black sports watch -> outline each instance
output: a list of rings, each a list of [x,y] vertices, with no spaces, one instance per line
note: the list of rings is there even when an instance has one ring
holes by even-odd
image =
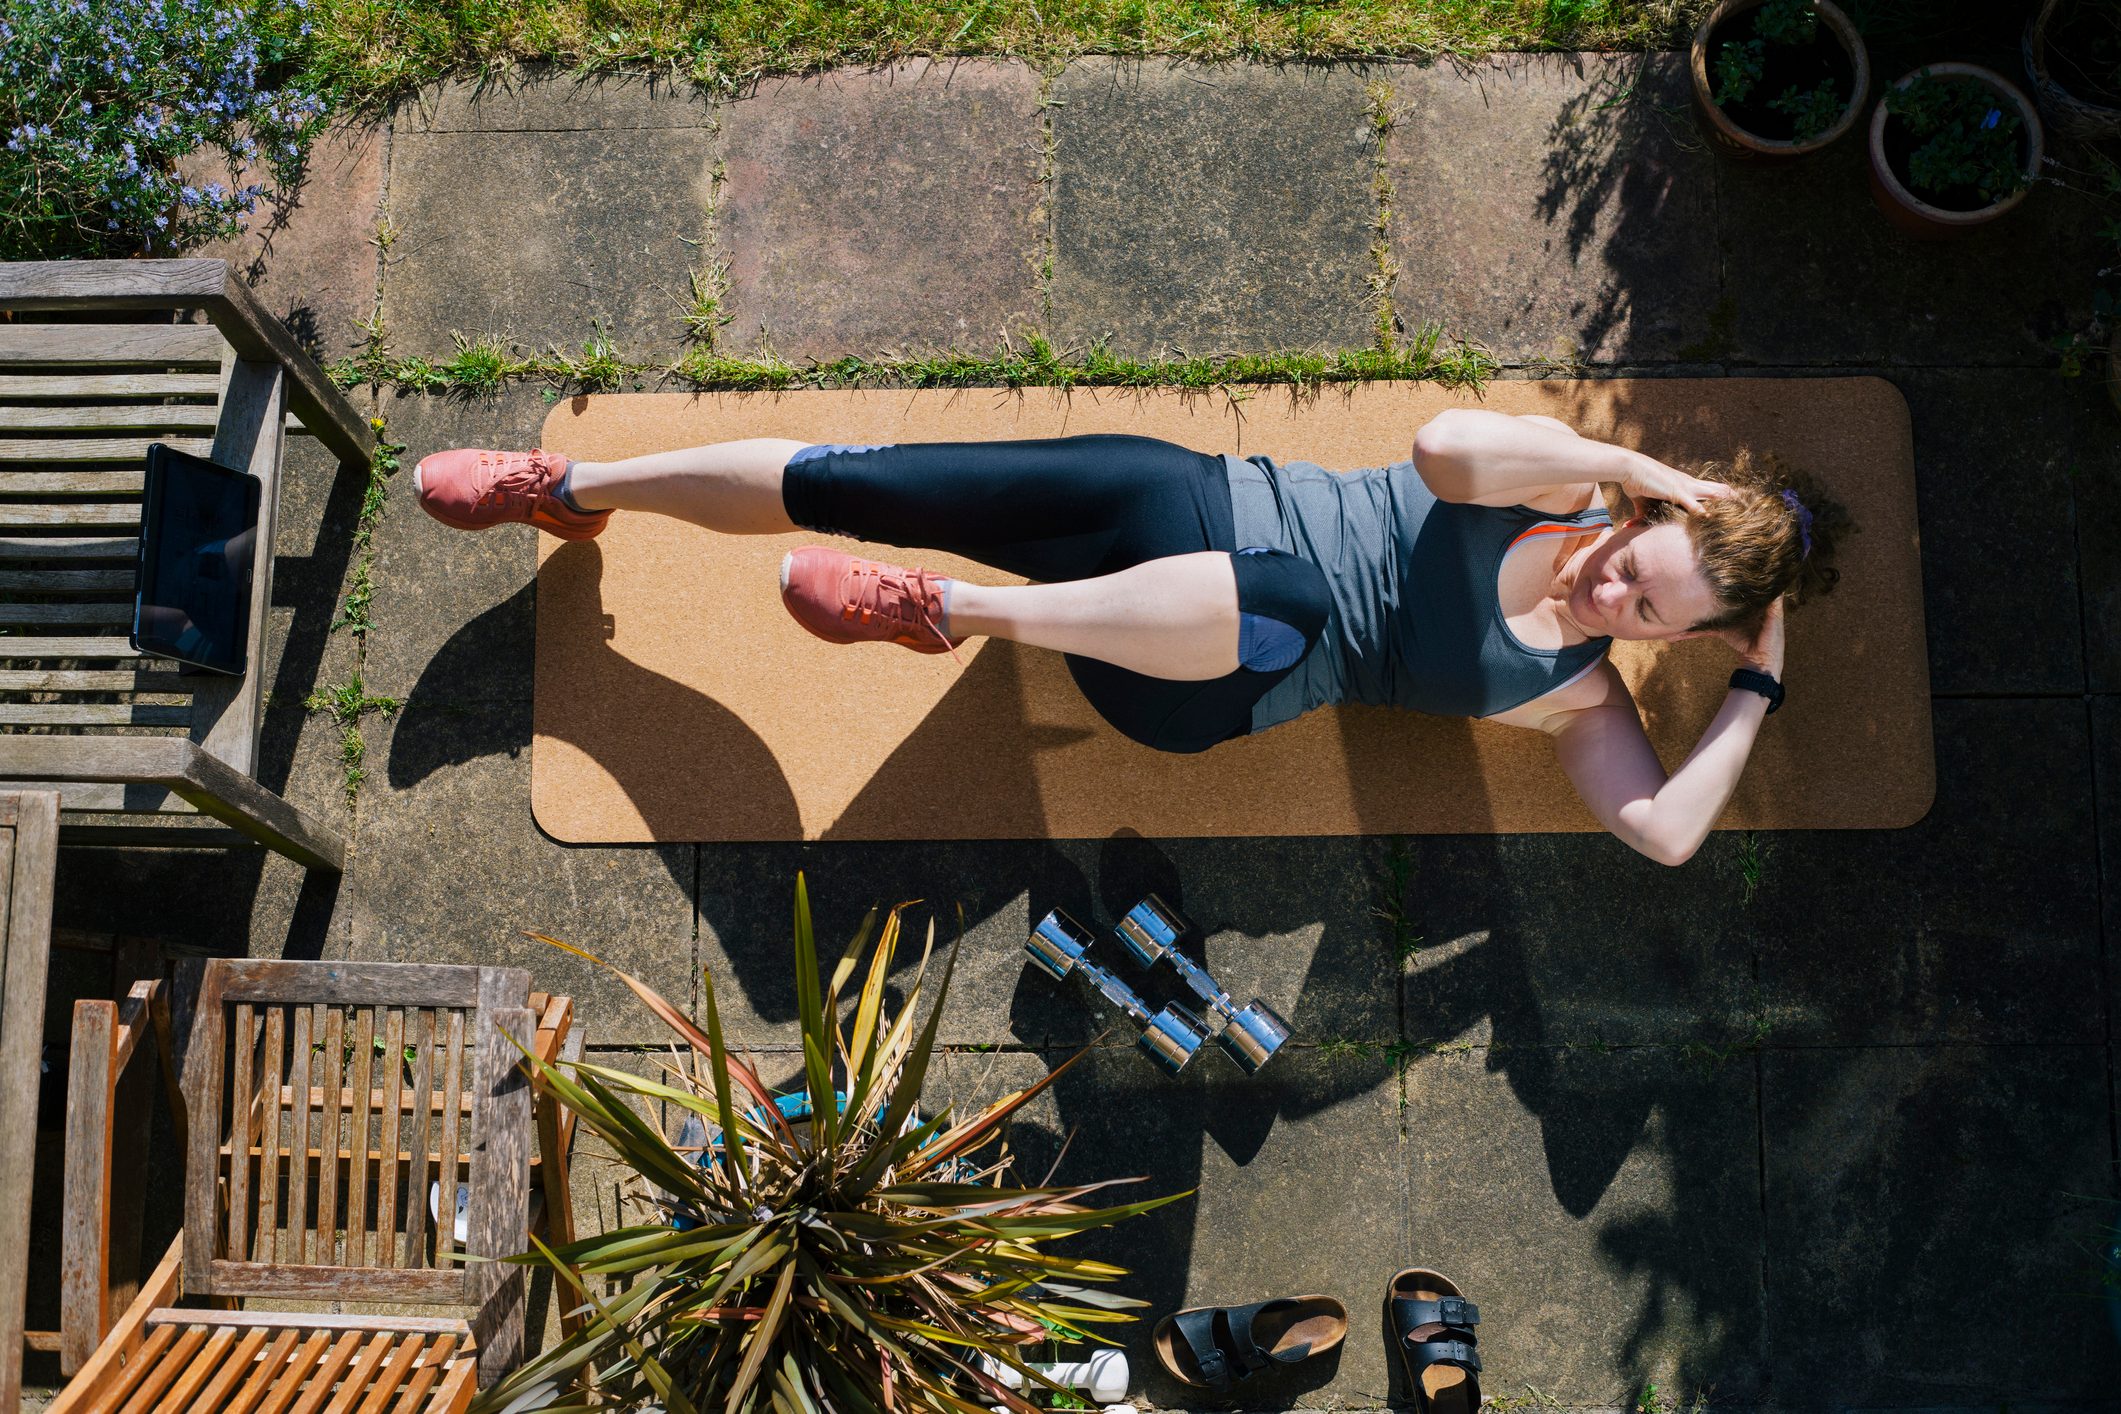
[[[1729,687],[1755,692],[1768,700],[1767,714],[1772,715],[1782,704],[1785,694],[1784,686],[1770,674],[1746,667],[1740,667],[1733,672],[1729,680]]]

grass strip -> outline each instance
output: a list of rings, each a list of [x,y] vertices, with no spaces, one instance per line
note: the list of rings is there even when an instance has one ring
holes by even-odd
[[[1177,56],[1202,61],[1472,56],[1498,50],[1642,50],[1682,45],[1708,0],[1067,0],[648,0],[310,0],[306,68],[345,103],[379,103],[427,81],[519,61],[549,61],[574,70],[652,67],[707,83],[736,84],[769,73],[882,63],[917,56],[1013,56],[1044,65],[1088,54]]]
[[[991,356],[961,351],[792,363],[768,355],[734,356],[696,345],[670,364],[629,360],[600,329],[576,356],[557,350],[527,355],[497,336],[458,337],[448,358],[393,355],[379,337],[358,355],[333,365],[328,372],[343,388],[366,384],[409,391],[471,394],[495,391],[511,382],[544,380],[563,393],[657,388],[705,391],[785,391],[810,388],[1171,387],[1204,391],[1250,385],[1316,386],[1386,380],[1425,381],[1477,390],[1501,365],[1487,350],[1463,340],[1447,340],[1438,324],[1426,324],[1392,347],[1143,360],[1115,356],[1101,342],[1081,351],[1061,351],[1040,335],[1030,335],[1022,348],[1008,342]]]

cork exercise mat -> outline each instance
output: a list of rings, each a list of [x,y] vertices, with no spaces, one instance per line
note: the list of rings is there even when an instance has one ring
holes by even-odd
[[[1325,710],[1196,756],[1161,755],[1108,729],[1077,694],[1059,655],[983,639],[964,646],[965,665],[883,644],[829,645],[800,630],[777,602],[777,565],[785,552],[818,536],[727,537],[654,516],[618,514],[598,541],[540,540],[532,806],[541,828],[565,842],[1102,837],[1127,828],[1148,837],[1574,831],[1598,828],[1557,768],[1549,741],[1535,732],[1364,706]],[[1404,459],[1416,427],[1441,409],[1461,404],[1558,417],[1591,437],[1633,445],[1670,462],[1721,455],[1742,444],[1773,451],[1822,478],[1855,515],[1838,591],[1791,617],[1787,706],[1765,725],[1723,828],[1874,828],[1910,825],[1929,808],[1934,780],[1911,441],[1906,402],[1882,379],[1495,381],[1479,396],[1415,384],[1371,384],[1298,397],[1285,389],[1248,390],[1243,398],[1172,391],[810,391],[782,394],[584,396],[556,406],[545,423],[544,446],[595,461],[754,435],[847,443],[1033,438],[1105,431],[1153,435],[1197,449],[1306,459],[1340,469]],[[1614,652],[1667,767],[1677,766],[1723,699],[1733,656],[1719,642],[1695,641],[1661,648],[1617,643]],[[1008,582],[984,568],[925,552],[911,558],[946,574]]]

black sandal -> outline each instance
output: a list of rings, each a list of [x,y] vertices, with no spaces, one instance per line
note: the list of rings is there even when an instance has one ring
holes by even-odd
[[[1272,1365],[1289,1365],[1339,1346],[1347,1331],[1346,1307],[1330,1296],[1309,1295],[1271,1300],[1242,1307],[1194,1307],[1163,1318],[1154,1331],[1153,1342],[1158,1359],[1173,1377],[1190,1386],[1226,1393],[1234,1381],[1247,1378]]]
[[[1477,1414],[1481,1399],[1478,1374],[1482,1367],[1477,1347],[1478,1310],[1449,1279],[1430,1269],[1408,1268],[1395,1275],[1388,1289],[1387,1306],[1408,1388],[1422,1414]]]

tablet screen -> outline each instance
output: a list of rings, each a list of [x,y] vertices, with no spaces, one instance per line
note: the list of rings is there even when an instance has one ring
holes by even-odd
[[[254,552],[260,497],[259,483],[250,476],[155,442],[149,448],[145,480],[132,643],[140,652],[238,676],[246,669]]]

